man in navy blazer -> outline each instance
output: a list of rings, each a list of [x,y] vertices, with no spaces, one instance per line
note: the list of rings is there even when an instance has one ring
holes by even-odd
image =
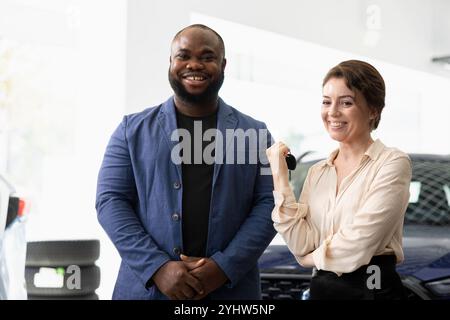
[[[264,124],[234,109],[219,98],[218,93],[223,82],[226,62],[223,40],[215,31],[203,25],[191,25],[178,32],[172,43],[170,61],[169,80],[175,95],[160,105],[125,117],[110,139],[98,177],[96,206],[99,221],[121,255],[122,260],[112,299],[261,299],[261,293],[257,260],[275,235],[270,215],[273,208],[273,185],[265,153],[271,139]]]

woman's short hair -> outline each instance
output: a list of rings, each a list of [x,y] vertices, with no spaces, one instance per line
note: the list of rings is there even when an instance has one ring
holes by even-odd
[[[363,95],[370,109],[375,112],[376,116],[371,123],[373,129],[377,128],[381,117],[381,113],[385,105],[385,83],[381,75],[373,66],[366,62],[358,60],[348,60],[340,63],[328,71],[328,72],[323,81],[323,87],[332,78],[343,78],[346,82],[348,88],[353,91],[356,89]]]

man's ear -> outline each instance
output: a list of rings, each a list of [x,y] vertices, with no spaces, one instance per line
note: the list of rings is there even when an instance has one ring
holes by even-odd
[[[372,120],[376,119],[378,115],[378,112],[374,110],[371,108],[370,107],[369,115],[369,119]]]
[[[169,62],[171,65],[172,61],[172,56],[170,54],[169,58]]]
[[[226,58],[223,58],[222,65],[222,70],[223,72],[226,66],[226,62],[227,62]]]

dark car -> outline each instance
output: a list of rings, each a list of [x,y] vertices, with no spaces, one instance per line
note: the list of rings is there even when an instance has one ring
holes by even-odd
[[[396,266],[402,280],[408,299],[441,299],[450,300],[450,156],[414,154],[409,154],[413,164],[413,175],[410,190],[410,200],[405,216],[403,246],[406,261]],[[263,299],[307,299],[312,270],[300,266],[288,249],[286,245],[275,245],[268,247],[259,261]],[[292,177],[292,185],[295,193],[298,197],[308,170],[317,161],[300,162]]]

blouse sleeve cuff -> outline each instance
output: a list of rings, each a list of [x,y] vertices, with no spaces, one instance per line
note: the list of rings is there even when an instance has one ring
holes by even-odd
[[[295,196],[291,188],[289,187],[285,187],[280,190],[274,190],[273,193],[275,206],[279,206],[290,207],[294,205],[296,205],[296,201]]]
[[[330,262],[328,257],[327,256],[327,250],[332,238],[332,234],[331,236],[327,237],[323,242],[317,249],[313,251],[312,255],[313,261],[315,265],[318,270],[322,270],[331,271],[340,276],[343,274],[338,272],[333,271],[329,263]]]
[[[288,221],[296,220],[305,218],[307,214],[308,210],[308,206],[302,203],[298,203],[295,201],[295,197],[291,189],[290,193],[286,192],[275,191],[273,192],[275,205],[274,209],[272,213],[272,220],[276,223],[282,223]]]

